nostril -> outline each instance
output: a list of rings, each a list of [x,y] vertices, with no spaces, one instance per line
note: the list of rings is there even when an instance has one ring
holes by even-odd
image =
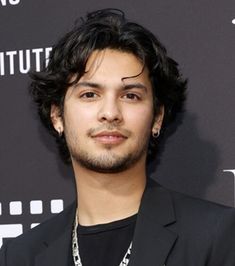
[[[100,112],[98,115],[98,119],[101,121],[106,121],[110,122],[117,121],[115,122],[120,121],[122,120],[122,118],[121,112],[118,111],[120,110],[110,110],[112,111],[106,110],[106,111]]]

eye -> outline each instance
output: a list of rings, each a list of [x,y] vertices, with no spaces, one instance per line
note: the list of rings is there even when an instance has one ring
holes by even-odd
[[[94,92],[89,92],[91,91],[83,93],[80,95],[80,98],[95,98],[99,96]]]
[[[133,100],[137,100],[135,101],[140,100],[140,96],[134,93],[127,93],[123,96],[124,99]]]

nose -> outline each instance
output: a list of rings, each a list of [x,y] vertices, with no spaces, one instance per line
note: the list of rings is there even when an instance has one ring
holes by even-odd
[[[105,97],[101,102],[101,104],[98,113],[98,120],[101,122],[107,122],[112,123],[114,122],[118,124],[122,122],[123,118],[120,105],[119,104],[117,99],[114,98],[116,97]]]

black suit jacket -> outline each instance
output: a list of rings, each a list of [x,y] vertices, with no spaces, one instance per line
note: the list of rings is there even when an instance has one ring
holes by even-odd
[[[129,266],[235,266],[235,212],[233,208],[222,206],[197,199],[175,192],[167,190],[156,183],[155,181],[149,180],[143,195],[137,219],[133,242],[133,247]],[[76,204],[74,203],[63,211],[63,212],[37,227],[9,242],[2,249],[0,255],[0,266],[66,266],[71,265],[71,234],[73,222],[75,214]]]

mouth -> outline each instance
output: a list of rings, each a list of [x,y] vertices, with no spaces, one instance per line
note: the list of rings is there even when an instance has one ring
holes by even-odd
[[[102,132],[101,132],[92,136],[93,139],[98,142],[104,144],[118,144],[126,140],[128,138],[119,132],[117,131],[104,131]]]

